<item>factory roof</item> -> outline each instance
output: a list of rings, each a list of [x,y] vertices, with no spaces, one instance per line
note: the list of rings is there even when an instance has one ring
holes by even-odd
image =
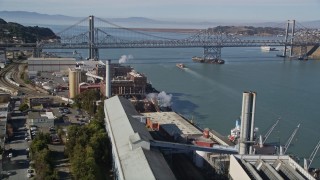
[[[176,133],[180,134],[189,135],[201,135],[202,133],[202,131],[201,131],[195,127],[190,123],[181,117],[181,116],[174,112],[151,112],[149,113],[141,113],[145,116],[149,118],[153,123],[157,123],[165,126],[161,126],[168,132]]]
[[[52,119],[56,118],[53,114],[52,112],[47,112],[43,113],[39,112],[29,112],[28,115],[28,119],[34,119],[43,118]]]
[[[82,69],[86,71],[91,71],[96,68],[97,64],[98,65],[102,63],[100,61],[88,60],[87,61],[83,61],[77,62],[77,65],[79,65],[81,69]]]
[[[29,58],[28,59],[28,60],[32,60],[35,61],[40,60],[38,61],[46,60],[50,60],[53,61],[51,60],[58,61],[76,61],[76,59],[74,58],[48,58],[42,57],[38,58],[33,57]]]
[[[112,148],[115,159],[115,164],[119,167],[117,167],[119,179],[175,179],[174,175],[165,160],[162,154],[158,150],[150,149],[150,144],[149,142],[152,138],[144,124],[134,117],[140,115],[135,109],[129,100],[122,97],[115,96],[105,101],[106,127],[112,143]]]
[[[314,179],[310,174],[291,158],[287,155],[280,156],[274,155],[230,155],[230,167],[229,172],[231,179],[262,179]]]
[[[141,74],[135,71],[132,71],[128,73],[130,74],[130,75],[134,77],[143,77]]]

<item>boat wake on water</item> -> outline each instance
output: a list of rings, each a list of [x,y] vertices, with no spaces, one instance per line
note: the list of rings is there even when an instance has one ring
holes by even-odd
[[[185,68],[185,72],[187,72],[194,76],[195,77],[200,79],[206,83],[214,88],[222,89],[224,93],[225,92],[230,96],[238,97],[238,92],[231,88],[226,86],[223,84],[213,79],[207,77],[189,68]]]
[[[202,78],[200,79],[205,78],[204,76],[188,68],[185,68],[185,71],[189,73],[198,78]]]

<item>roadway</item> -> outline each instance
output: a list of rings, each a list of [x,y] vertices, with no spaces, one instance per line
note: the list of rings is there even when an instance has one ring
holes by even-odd
[[[25,128],[26,118],[24,115],[23,116],[19,110],[18,112],[19,103],[20,105],[19,101],[16,101],[14,111],[13,109],[12,116],[8,122],[12,125],[13,129],[13,137],[11,137],[5,145],[5,149],[7,150],[5,153],[3,161],[3,170],[7,175],[7,172],[10,172],[10,175],[5,176],[4,179],[15,180],[28,179],[27,176],[27,171],[29,167],[29,160],[27,156],[28,152],[26,149],[29,147],[29,143],[25,140],[25,136],[27,132]],[[12,157],[9,157],[9,153],[12,153]]]

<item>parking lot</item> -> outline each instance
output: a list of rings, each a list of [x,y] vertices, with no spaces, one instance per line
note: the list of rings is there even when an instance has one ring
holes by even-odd
[[[91,118],[87,113],[80,110],[78,110],[74,108],[63,108],[59,107],[61,108],[51,108],[52,111],[54,115],[61,119],[55,122],[55,126],[67,126],[73,124],[83,125],[89,123],[90,118]]]

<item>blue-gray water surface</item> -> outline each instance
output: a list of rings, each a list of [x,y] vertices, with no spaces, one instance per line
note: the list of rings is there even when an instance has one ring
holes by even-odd
[[[145,49],[114,49],[100,50],[100,59],[112,59],[114,63],[123,55],[130,55],[134,57],[126,63],[131,65],[138,71],[147,75],[148,79],[156,89],[173,95],[172,102],[173,110],[195,121],[201,127],[208,127],[215,130],[224,135],[228,135],[235,125],[235,121],[241,114],[242,95],[243,91],[257,91],[256,113],[255,117],[256,127],[259,127],[259,133],[264,135],[276,120],[280,118],[280,122],[266,142],[285,144],[291,134],[298,124],[301,124],[299,131],[293,140],[287,153],[297,155],[302,163],[304,157],[309,157],[320,138],[319,128],[320,114],[319,108],[320,100],[320,61],[314,60],[305,61],[291,60],[284,60],[275,55],[283,52],[262,52],[258,46],[254,48],[222,48],[222,58],[227,62],[223,65],[194,63],[191,59],[192,56],[201,56],[203,49],[199,48]],[[320,152],[318,152],[312,165],[320,168]],[[183,63],[188,67],[184,70],[176,67],[176,63]],[[87,56],[87,52],[82,52],[83,57]]]

